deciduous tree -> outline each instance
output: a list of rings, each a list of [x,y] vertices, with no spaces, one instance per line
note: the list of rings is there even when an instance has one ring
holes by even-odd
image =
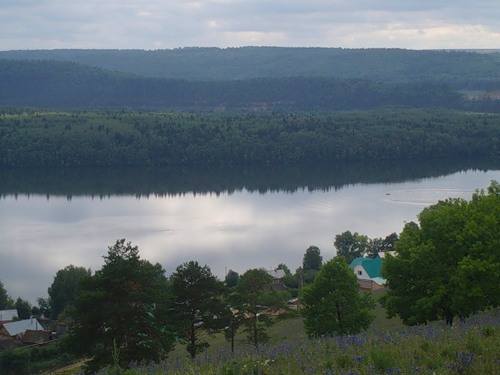
[[[304,307],[302,311],[305,319],[305,327],[309,336],[316,336],[340,334],[354,334],[368,328],[374,317],[372,313],[374,303],[370,296],[359,291],[356,277],[344,259],[339,256],[324,265],[311,285],[304,288],[302,300]]]
[[[390,315],[399,315],[406,324],[419,324],[434,320],[443,319],[451,325],[455,317],[466,317],[483,309],[500,305],[500,185],[493,181],[487,192],[481,191],[474,194],[471,201],[460,199],[448,199],[425,209],[418,216],[419,224],[413,223],[406,225],[397,244],[395,257],[387,256],[383,270],[389,289],[384,301]]]
[[[50,310],[52,319],[56,319],[67,307],[72,306],[79,293],[80,283],[83,280],[91,276],[91,271],[82,267],[77,267],[70,265],[58,271],[51,285],[48,290]]]
[[[321,267],[322,263],[322,257],[320,254],[320,250],[318,247],[314,246],[310,246],[306,251],[303,258],[303,270],[305,271],[314,270],[318,271]]]
[[[369,245],[367,251],[367,255],[372,258],[377,256],[380,253],[385,252],[394,251],[396,242],[399,238],[398,233],[393,233],[383,238],[376,238],[369,241]]]
[[[365,255],[369,248],[370,242],[368,237],[360,234],[356,232],[352,234],[349,230],[340,234],[335,237],[334,245],[337,250],[337,255],[342,256],[346,259],[347,263],[349,263],[354,259],[361,256]]]
[[[30,303],[18,297],[15,304],[15,308],[17,309],[19,319],[28,319],[31,317],[32,311],[32,307]]]

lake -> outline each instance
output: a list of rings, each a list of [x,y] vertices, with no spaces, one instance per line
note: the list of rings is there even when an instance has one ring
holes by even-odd
[[[229,268],[241,272],[253,267],[272,268],[283,262],[293,269],[300,265],[304,251],[311,245],[319,246],[325,259],[334,256],[333,240],[335,235],[346,230],[356,231],[374,237],[400,231],[406,222],[416,219],[417,214],[425,207],[447,197],[470,197],[476,188],[485,188],[493,178],[500,181],[500,163],[488,161],[432,161],[424,163],[411,162],[361,163],[311,167],[188,169],[120,169],[0,170],[0,278],[11,295],[35,301],[37,297],[44,297],[57,270],[71,264],[98,269],[109,244],[120,238],[126,238],[140,247],[142,257],[162,264],[169,274],[182,262],[193,259],[209,265],[220,278]]]

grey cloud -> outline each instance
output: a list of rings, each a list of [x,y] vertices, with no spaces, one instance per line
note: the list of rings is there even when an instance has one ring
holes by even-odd
[[[203,46],[236,46],[253,44],[270,45],[309,45],[359,47],[383,46],[417,48],[464,48],[479,47],[500,48],[500,6],[497,0],[480,0],[473,2],[462,0],[303,0],[194,0],[190,1],[140,0],[73,0],[0,0],[0,49],[49,48],[161,48],[198,45]]]

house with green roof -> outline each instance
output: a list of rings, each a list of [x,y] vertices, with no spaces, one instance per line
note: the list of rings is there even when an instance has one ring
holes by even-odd
[[[362,289],[366,289],[375,290],[384,288],[386,281],[382,276],[381,272],[382,268],[383,259],[377,255],[375,258],[360,257],[356,258],[351,262],[350,267],[356,275],[359,284]]]

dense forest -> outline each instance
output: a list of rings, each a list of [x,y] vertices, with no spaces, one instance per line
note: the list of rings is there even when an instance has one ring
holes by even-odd
[[[232,81],[204,82],[147,78],[112,72],[73,63],[42,61],[18,61],[0,60],[0,107],[27,107],[67,109],[122,108],[157,110],[242,110],[342,110],[365,109],[388,106],[466,108],[488,106],[500,111],[500,101],[467,101],[456,91],[444,84],[433,82],[383,83],[360,79],[342,80],[331,78],[267,78]]]
[[[311,111],[360,110],[394,106],[461,109],[469,111],[500,112],[500,51],[422,51],[395,49],[287,48],[261,47],[238,48],[185,48],[169,50],[62,50],[0,51],[0,107],[28,107],[58,109],[89,109],[194,110],[298,110]]]
[[[419,51],[392,49],[247,48],[191,48],[151,51],[129,50],[89,50],[11,51],[0,52],[0,136],[0,166],[104,166],[267,165],[369,160],[495,157],[499,155],[499,117],[490,113],[500,112],[500,51]]]
[[[274,165],[343,161],[477,157],[500,157],[500,116],[493,114],[478,114],[450,111],[408,110],[382,110],[376,111],[325,113],[257,113],[223,114],[108,112],[27,112],[5,111],[0,117],[0,165],[12,167],[47,166],[119,166],[228,165]]]
[[[29,60],[50,60],[71,62],[148,77],[192,80],[196,81],[219,80],[238,80],[273,77],[277,78],[292,77],[326,77],[344,79],[367,79],[379,81],[401,82],[414,81],[444,81],[461,86],[473,83],[500,82],[500,51],[489,51],[492,53],[476,53],[472,51],[449,51],[443,50],[425,51],[393,49],[298,48],[257,47],[246,47],[242,48],[185,48],[149,51],[139,50],[56,50],[10,51],[0,52],[0,59]]]

